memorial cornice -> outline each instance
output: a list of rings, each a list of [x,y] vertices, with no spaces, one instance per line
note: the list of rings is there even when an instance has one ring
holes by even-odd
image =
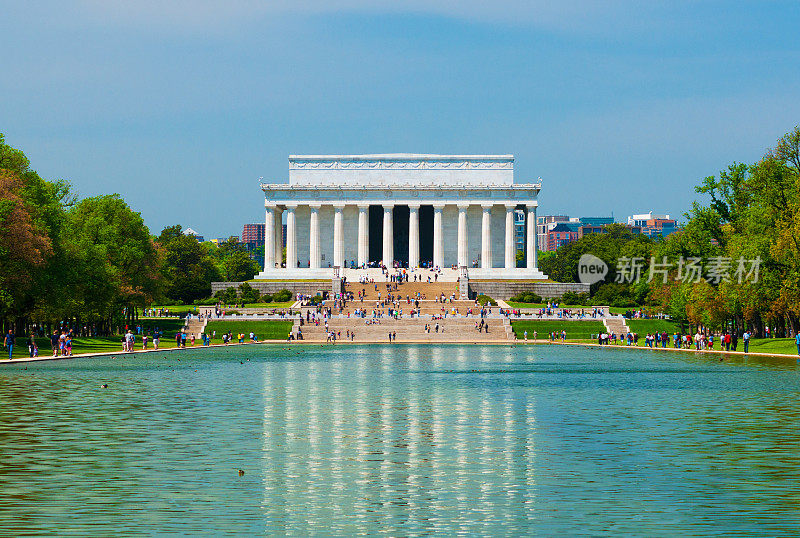
[[[456,169],[513,169],[514,163],[514,155],[443,155],[421,154],[369,154],[365,155],[289,155],[289,170],[324,169],[384,169],[388,170],[405,169],[447,170]]]
[[[355,192],[362,191],[402,191],[406,190],[423,191],[471,191],[514,190],[525,191],[533,189],[541,190],[541,183],[489,184],[450,184],[439,186],[406,184],[396,185],[370,184],[358,186],[352,185],[333,186],[329,184],[307,184],[291,185],[287,183],[274,183],[270,184],[260,183],[261,191],[349,191]]]

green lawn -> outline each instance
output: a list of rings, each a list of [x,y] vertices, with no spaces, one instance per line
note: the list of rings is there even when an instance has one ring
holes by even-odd
[[[208,323],[207,330],[210,335],[212,331],[217,330],[217,339],[212,339],[212,343],[222,343],[221,335],[229,329],[236,335],[241,332],[246,334],[249,340],[249,332],[253,331],[260,340],[271,339],[285,340],[292,327],[292,321],[214,321]],[[73,354],[90,353],[108,353],[117,352],[122,353],[122,335],[81,338],[74,338],[73,343]],[[184,323],[180,320],[169,320],[158,319],[149,321],[157,323],[162,333],[159,349],[176,347],[175,338],[175,333],[180,331]],[[29,356],[27,338],[18,337],[14,349],[13,358],[24,358]],[[49,338],[36,338],[40,356],[52,356]],[[137,335],[134,349],[138,350],[142,349],[142,341],[141,336]],[[0,360],[7,360],[7,350],[0,345]],[[151,337],[148,342],[148,350],[153,348]],[[195,346],[200,346],[203,340],[197,339]],[[147,329],[148,325],[143,324]]]
[[[181,318],[140,318],[138,323],[134,323],[134,328],[137,324],[142,326],[143,331],[151,333],[155,329],[159,329],[165,337],[171,333],[179,332],[184,327],[184,320]]]
[[[74,355],[85,353],[99,353],[122,352],[122,335],[106,336],[79,338],[74,338],[72,351]],[[14,358],[23,358],[29,357],[27,339],[18,337],[13,354]],[[51,356],[52,352],[49,338],[35,338],[39,349],[39,356]],[[161,340],[159,348],[175,348],[174,333],[170,334],[165,333]],[[141,336],[137,336],[134,349],[138,350],[142,348]],[[0,361],[8,358],[7,351],[3,347]],[[153,349],[152,341],[148,340],[148,349]]]
[[[515,309],[533,308],[537,309],[544,308],[548,305],[545,303],[526,303],[506,301],[509,306]],[[636,310],[636,307],[609,307],[609,313],[616,315],[621,315],[627,313],[625,312]],[[558,308],[566,308],[574,310],[581,309],[589,310],[593,308],[593,306],[563,305]]]
[[[290,307],[297,301],[291,300],[293,301],[283,302],[259,303],[246,303],[244,308],[252,308],[275,309],[285,309]]]
[[[199,307],[195,305],[160,305],[151,307],[151,308],[156,309],[167,309],[170,311],[170,315],[178,314],[179,315],[184,315],[189,312],[196,313]],[[141,310],[140,313],[141,316]]]
[[[631,312],[636,310],[640,307],[609,307],[609,312],[610,314],[619,315],[623,315],[627,312]]]
[[[797,347],[794,338],[771,338],[769,339],[755,339],[751,341],[749,349],[751,352],[766,353],[797,354]],[[743,351],[743,344],[740,338],[737,348],[737,351]]]
[[[524,338],[524,331],[528,331],[528,338],[532,340],[534,329],[538,334],[538,338],[543,339],[547,338],[549,332],[566,330],[567,338],[571,340],[587,340],[592,339],[592,335],[602,333],[606,329],[601,321],[571,321],[549,320],[516,320],[511,322],[513,330],[518,339]]]
[[[676,331],[680,331],[680,328],[678,324],[670,320],[654,319],[633,319],[629,320],[626,320],[626,324],[632,332],[637,333],[641,336],[655,332],[662,333],[666,331],[670,336]]]
[[[514,309],[533,308],[542,308],[546,307],[546,304],[536,303],[523,303],[519,302],[505,301],[509,306]]]
[[[285,340],[292,328],[293,322],[288,320],[250,321],[240,320],[238,321],[210,321],[206,327],[206,333],[210,335],[216,330],[216,338],[212,339],[212,343],[217,343],[221,342],[221,335],[229,331],[233,333],[234,337],[239,333],[244,333],[249,340],[249,333],[253,331],[259,340],[276,339]]]

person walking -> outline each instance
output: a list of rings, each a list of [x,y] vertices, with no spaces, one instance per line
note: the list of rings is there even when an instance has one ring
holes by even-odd
[[[7,334],[4,339],[4,345],[8,352],[9,360],[12,360],[13,356],[13,349],[15,341],[15,337],[12,329],[9,329]]]
[[[28,343],[29,351],[29,357],[34,357],[36,352],[38,349],[36,345],[34,333],[31,333],[29,339]]]
[[[800,355],[800,332],[798,332],[795,337],[798,354],[799,357]]]
[[[52,335],[50,335],[50,339],[52,351],[52,356],[54,357],[58,355],[59,347],[59,334],[57,330],[54,330]]]
[[[749,346],[751,337],[751,333],[750,332],[746,330],[743,335],[742,337],[744,345],[744,353],[748,353],[749,351]]]

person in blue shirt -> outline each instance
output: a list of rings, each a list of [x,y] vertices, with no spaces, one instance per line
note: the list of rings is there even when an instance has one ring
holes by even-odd
[[[799,357],[800,355],[800,333],[799,331],[796,335],[796,343]]]
[[[9,356],[9,360],[12,360],[13,350],[14,345],[15,341],[15,337],[12,330],[10,328],[7,334],[4,339],[4,344],[8,351]]]

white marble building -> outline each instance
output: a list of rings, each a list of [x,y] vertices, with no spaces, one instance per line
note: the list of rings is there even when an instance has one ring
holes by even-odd
[[[546,279],[537,267],[538,240],[535,225],[540,183],[514,183],[514,157],[510,155],[448,155],[382,154],[377,155],[298,155],[289,157],[289,183],[262,183],[265,199],[266,215],[265,268],[256,278],[265,279],[330,278],[338,266],[342,275],[351,279],[365,267],[379,263],[411,268],[437,267],[454,276],[465,266],[471,279]],[[514,208],[527,208],[526,260],[523,267],[517,267],[514,239]],[[281,222],[287,225],[286,245],[282,244]],[[282,250],[285,245],[287,263],[282,267]]]

